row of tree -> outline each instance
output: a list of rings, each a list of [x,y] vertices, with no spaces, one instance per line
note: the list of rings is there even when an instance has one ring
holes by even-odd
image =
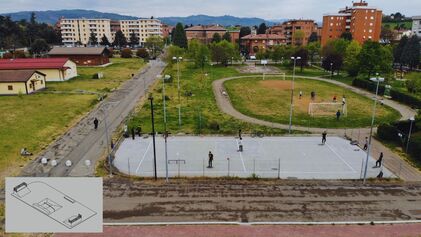
[[[408,66],[411,70],[416,67],[420,64],[420,56],[421,58],[420,51],[421,51],[420,40],[417,35],[414,35],[410,38],[406,37],[408,36],[403,36],[400,42],[395,47],[393,53],[394,59],[394,63],[396,63],[400,65],[400,69],[402,70],[403,66]]]

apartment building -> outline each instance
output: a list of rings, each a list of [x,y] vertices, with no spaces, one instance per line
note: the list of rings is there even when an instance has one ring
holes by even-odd
[[[139,44],[142,45],[145,43],[147,38],[151,36],[160,36],[162,37],[163,35],[161,27],[161,23],[159,20],[155,19],[138,19],[136,20],[120,20],[120,28],[123,33],[128,40],[129,40],[132,33],[134,32],[139,40]]]
[[[80,41],[84,45],[88,45],[91,32],[95,32],[99,43],[104,35],[107,37],[109,42],[113,42],[115,34],[120,29],[128,40],[129,40],[132,33],[134,32],[139,39],[139,44],[143,45],[148,37],[153,35],[162,36],[161,26],[161,22],[156,19],[119,20],[119,21],[107,19],[86,19],[82,18],[78,19],[71,19],[61,18],[59,24],[64,45],[73,45]]]
[[[111,20],[107,19],[83,19],[85,18],[77,19],[69,19],[61,18],[60,21],[60,27],[62,38],[63,44],[70,45],[76,44],[78,42],[85,45],[89,45],[89,37],[93,31],[96,35],[99,42],[104,35],[110,40],[108,41],[112,41],[111,27],[110,24]]]
[[[413,17],[412,18],[413,22],[412,27],[412,33],[415,34],[419,37],[421,37],[421,16],[415,16]]]
[[[256,55],[256,53],[260,51],[271,50],[274,46],[281,45],[285,45],[286,43],[286,39],[284,36],[277,34],[258,34],[254,35],[250,34],[241,38],[242,45],[246,48],[249,53],[249,55]]]
[[[318,31],[318,25],[312,20],[306,20],[300,19],[298,20],[290,20],[278,25],[271,27],[268,31],[269,34],[276,34],[285,37],[287,45],[307,45],[309,40],[310,35],[314,32],[317,33]],[[297,38],[296,35],[299,31],[303,33],[302,37]]]
[[[193,40],[191,39],[196,39],[200,41],[205,44],[211,43],[214,34],[217,33],[222,37],[227,31],[226,29],[218,25],[214,25],[208,26],[199,25],[197,26],[193,26],[186,29],[185,30],[188,41]]]
[[[330,14],[325,14],[323,18],[323,22],[321,43],[324,45],[330,40],[338,38],[345,32],[350,32],[355,40],[362,44],[363,43],[368,40],[379,41],[380,37],[382,20],[382,11],[375,7],[370,7],[366,1],[362,0],[358,2],[353,2],[353,6],[340,9],[338,13]]]

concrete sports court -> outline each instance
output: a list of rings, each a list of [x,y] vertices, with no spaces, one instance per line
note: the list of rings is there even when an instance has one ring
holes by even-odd
[[[194,177],[201,176],[215,177],[226,176],[251,177],[253,173],[263,178],[286,178],[309,179],[360,179],[362,163],[366,158],[366,153],[357,146],[351,145],[349,141],[339,137],[328,137],[325,145],[321,145],[321,137],[243,137],[242,143],[244,152],[238,152],[239,140],[233,137],[219,137],[177,136],[167,138],[168,152],[168,161],[169,177],[182,176]],[[152,137],[142,138],[137,136],[134,141],[129,137],[122,142],[115,155],[114,164],[121,172],[132,175],[148,177],[153,176],[153,148]],[[165,177],[165,145],[163,136],[156,136],[157,177]],[[382,169],[374,168],[376,159],[369,157],[368,177],[376,177]],[[213,168],[207,168],[209,150],[214,154]],[[382,168],[385,177],[395,177],[388,169]],[[387,156],[382,160],[387,162]]]

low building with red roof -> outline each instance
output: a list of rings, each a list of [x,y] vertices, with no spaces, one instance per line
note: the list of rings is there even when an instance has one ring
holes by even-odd
[[[214,34],[217,33],[222,37],[227,31],[226,29],[220,26],[216,25],[212,25],[208,26],[199,25],[197,26],[193,26],[186,29],[185,30],[188,41],[191,41],[192,39],[196,39],[205,44],[211,43]]]
[[[46,81],[65,81],[77,76],[77,67],[75,63],[67,58],[20,58],[16,59],[4,59],[0,60],[0,71],[5,70],[16,70],[14,71],[23,70],[36,70],[46,75]]]
[[[241,42],[247,49],[249,53],[249,55],[254,55],[260,50],[266,51],[267,50],[271,50],[274,46],[279,45],[285,45],[286,43],[286,38],[283,36],[275,34],[258,34],[254,35],[250,34],[241,38]]]
[[[38,71],[34,70],[0,70],[0,95],[11,95],[26,94],[30,94],[45,88],[46,80],[45,82],[46,75]]]

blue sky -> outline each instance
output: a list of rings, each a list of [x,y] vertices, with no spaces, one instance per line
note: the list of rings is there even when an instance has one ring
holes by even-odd
[[[102,11],[142,17],[155,16],[185,16],[197,14],[204,14],[217,16],[224,15],[231,15],[245,17],[258,17],[266,19],[301,18],[308,18],[317,20],[321,20],[324,13],[337,12],[338,9],[351,4],[352,0],[0,0],[0,13],[21,11],[42,10],[75,9],[86,9]],[[421,4],[419,0],[368,0],[369,5],[379,7],[387,14],[399,11],[408,16],[421,15]]]

